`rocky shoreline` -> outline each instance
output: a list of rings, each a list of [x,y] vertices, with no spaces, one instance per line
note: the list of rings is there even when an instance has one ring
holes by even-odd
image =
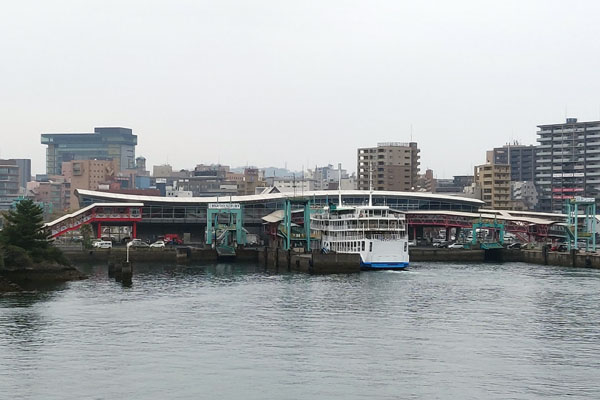
[[[4,277],[0,275],[0,294],[11,293],[16,293],[23,292],[23,289],[18,285],[10,281]]]
[[[75,280],[82,280],[88,278],[75,267],[51,263],[53,264],[36,264],[30,267],[6,267],[0,268],[0,293],[5,293],[22,292],[23,290],[20,285],[26,283],[38,283],[65,282]]]

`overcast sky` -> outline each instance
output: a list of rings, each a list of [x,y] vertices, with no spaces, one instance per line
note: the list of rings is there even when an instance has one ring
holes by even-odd
[[[0,158],[32,158],[34,173],[45,173],[45,146],[40,145],[40,133],[93,131],[94,126],[122,126],[132,128],[138,136],[137,155],[145,155],[149,166],[168,162],[176,168],[189,168],[198,163],[219,163],[232,165],[287,166],[292,169],[341,162],[348,170],[356,170],[356,149],[385,141],[411,141],[419,142],[422,170],[431,167],[438,178],[470,173],[474,164],[485,162],[485,150],[517,139],[528,145],[535,143],[536,124],[563,122],[565,114],[584,120],[600,120],[600,1],[583,1],[319,1],[33,1],[2,2],[0,13]]]

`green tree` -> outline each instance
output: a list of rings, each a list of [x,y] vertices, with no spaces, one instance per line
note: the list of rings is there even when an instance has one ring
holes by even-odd
[[[81,225],[80,232],[83,237],[83,244],[84,248],[88,249],[92,248],[92,237],[93,233],[92,228],[89,224],[86,224],[82,226]]]
[[[44,230],[43,215],[43,210],[31,200],[23,200],[17,203],[15,210],[12,210],[5,214],[5,221],[3,230],[0,233],[0,241],[5,247],[12,246],[19,247],[29,252],[48,248],[50,235]]]

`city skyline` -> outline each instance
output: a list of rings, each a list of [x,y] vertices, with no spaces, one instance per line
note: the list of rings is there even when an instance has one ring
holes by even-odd
[[[596,2],[506,2],[485,5],[475,2],[420,4],[385,1],[376,4],[339,2],[290,4],[283,2],[178,2],[165,7],[159,2],[109,2],[95,4],[60,1],[30,6],[23,2],[7,4],[0,19],[0,49],[12,59],[0,67],[3,88],[0,104],[3,110],[1,158],[31,158],[33,172],[43,172],[44,148],[38,143],[41,132],[84,132],[93,126],[122,126],[132,128],[139,136],[138,153],[157,165],[168,162],[177,168],[188,168],[199,162],[233,165],[286,166],[292,170],[341,162],[348,170],[355,170],[355,150],[388,141],[417,142],[421,150],[421,169],[431,168],[440,179],[467,173],[484,160],[484,151],[517,139],[524,144],[535,144],[537,124],[561,123],[568,116],[584,121],[600,120],[600,100],[596,95],[600,84],[595,77],[599,62],[597,38],[600,30],[594,19],[600,9]]]

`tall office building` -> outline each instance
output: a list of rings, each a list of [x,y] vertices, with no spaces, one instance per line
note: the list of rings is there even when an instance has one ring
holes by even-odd
[[[117,127],[96,127],[94,133],[58,134],[41,134],[41,143],[47,145],[46,156],[46,174],[51,175],[60,175],[62,171],[62,163],[75,160],[114,160],[118,171],[135,168],[135,147],[137,143],[137,136],[132,134],[132,129]]]
[[[373,189],[378,190],[401,191],[411,191],[416,189],[419,171],[419,151],[416,142],[405,143],[391,142],[378,143],[377,147],[367,148],[359,148],[357,156],[357,186],[359,190],[369,190],[370,171],[371,169]]]
[[[538,210],[548,212],[563,212],[565,200],[578,196],[589,197],[598,197],[600,193],[600,121],[578,122],[576,118],[567,118],[566,122],[560,124],[538,125],[537,161],[535,183],[538,189]]]
[[[511,169],[511,181],[515,182],[520,181],[526,181],[533,182],[535,177],[536,160],[535,155],[535,151],[536,147],[532,145],[521,145],[517,143],[513,144],[508,144],[501,147],[497,147],[487,153],[487,162],[489,163],[510,165]]]

